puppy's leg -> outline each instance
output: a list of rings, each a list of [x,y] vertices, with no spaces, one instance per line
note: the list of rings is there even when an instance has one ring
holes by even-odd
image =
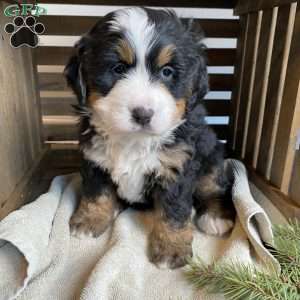
[[[103,233],[107,229],[114,219],[122,209],[121,205],[118,201],[114,187],[108,175],[90,162],[84,162],[81,171],[83,182],[83,196],[77,209],[70,220],[70,225],[71,233],[76,236],[85,235],[96,237]]]
[[[77,236],[86,235],[94,237],[98,237],[100,235],[109,227],[116,216],[120,210],[120,206],[113,192],[108,191],[100,195],[90,198],[83,197],[81,200],[78,208],[71,218],[70,223],[71,233]]]
[[[223,168],[218,167],[214,167],[211,173],[200,178],[199,178],[194,196],[194,204],[197,213],[195,219],[197,227],[202,231],[210,235],[221,236],[231,230],[234,225],[235,211],[232,201],[231,194],[231,184]]]
[[[149,240],[149,251],[150,261],[154,263],[161,268],[170,268],[172,269],[184,266],[187,262],[187,258],[192,257],[192,245],[193,235],[192,226],[190,222],[182,226],[177,226],[168,221],[160,217],[157,217],[154,222],[155,222],[153,230],[150,235]]]
[[[193,227],[190,219],[191,215],[192,201],[189,200],[189,196],[184,197],[184,193],[180,195],[173,194],[170,192],[162,195],[161,201],[156,209],[156,212],[153,229],[149,237],[149,253],[150,261],[154,263],[161,268],[170,268],[172,269],[184,266],[187,262],[187,258],[192,256]]]
[[[234,213],[232,213],[232,209],[228,209],[223,198],[216,198],[214,199],[209,199],[205,205],[205,209],[201,211],[197,211],[196,220],[196,224],[199,229],[205,233],[211,235],[221,236],[230,231],[234,225]]]

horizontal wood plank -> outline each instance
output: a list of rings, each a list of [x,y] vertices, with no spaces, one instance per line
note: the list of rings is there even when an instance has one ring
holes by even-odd
[[[37,63],[39,65],[65,65],[68,61],[71,56],[74,52],[74,49],[70,47],[38,47],[34,49],[36,57]],[[207,49],[208,63],[209,66],[231,66],[235,64],[235,57],[236,49]]]
[[[41,98],[42,110],[42,112],[43,116],[52,115],[56,115],[60,116],[65,115],[69,116],[70,115],[75,115],[74,110],[71,105],[77,104],[77,100],[74,96],[73,98]]]
[[[44,137],[45,141],[51,141],[70,140],[78,140],[78,128],[74,125],[44,125],[43,130]]]
[[[66,81],[63,75],[62,74],[48,73],[39,73],[39,89],[42,90],[46,90],[50,91],[53,90],[64,91],[69,90],[69,88],[66,83]],[[210,90],[217,91],[228,91],[232,90],[233,75],[229,74],[213,74],[209,76],[210,88]]]
[[[242,15],[250,12],[254,12],[256,11],[270,9],[274,7],[289,4],[293,2],[297,2],[297,0],[258,0],[254,1],[244,0],[238,0],[238,2],[234,10],[235,15]]]
[[[79,36],[89,31],[102,17],[71,16],[49,16],[45,15],[39,17],[39,21],[45,25],[45,30],[44,34],[49,35],[70,35]],[[206,37],[215,37],[232,38],[237,37],[238,32],[239,28],[239,20],[204,20],[194,20],[201,25]]]
[[[157,0],[146,0],[148,1],[140,0],[73,0],[69,1],[61,0],[40,0],[39,2],[40,4],[44,3],[67,4],[73,4],[96,5],[105,5],[138,6],[145,6],[145,5],[149,6],[170,7],[192,7],[215,8],[233,8],[235,4],[235,0],[225,0],[227,1],[221,0],[169,0],[165,1]],[[34,2],[36,1],[30,0]]]

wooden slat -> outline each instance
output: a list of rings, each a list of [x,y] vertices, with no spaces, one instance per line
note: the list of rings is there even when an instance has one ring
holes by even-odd
[[[63,75],[62,74],[48,73],[40,73],[39,76],[39,89],[42,90],[68,90],[69,88],[66,83],[66,81]],[[217,91],[230,91],[232,90],[232,86],[233,76],[230,74],[213,74],[209,76],[210,86],[210,90]]]
[[[34,49],[36,56],[38,66],[39,65],[66,65],[69,59],[74,52],[74,49],[69,47],[38,47]]]
[[[238,0],[238,2],[234,10],[235,15],[240,15],[245,14],[251,12],[255,12],[261,10],[272,9],[273,7],[280,6],[292,3],[293,2],[297,2],[297,0],[258,0],[254,1],[244,0]]]
[[[70,47],[38,47],[34,49],[37,59],[37,65],[65,65],[68,61],[74,50]],[[230,66],[234,65],[235,61],[235,49],[207,49],[208,59],[208,65],[213,66]]]
[[[69,140],[77,140],[78,138],[78,130],[76,126],[71,125],[45,125],[43,129],[44,136],[46,141],[50,141]]]
[[[293,173],[292,174],[290,188],[289,194],[292,200],[295,201],[300,207],[300,151],[299,149],[296,153],[294,163]]]
[[[270,179],[270,173],[273,157],[276,136],[278,127],[278,122],[280,109],[282,98],[285,79],[288,60],[295,16],[295,9],[291,9],[289,5],[285,6],[279,7],[278,12],[274,41],[271,63],[271,71],[269,77],[269,82],[266,100],[264,120],[258,159],[257,168],[260,174],[264,175],[266,179]]]
[[[242,80],[242,89],[240,99],[240,104],[238,117],[237,121],[236,142],[235,152],[238,157],[244,158],[245,150],[245,145],[247,136],[249,119],[249,114],[251,106],[252,96],[257,55],[257,50],[260,30],[261,24],[261,13],[253,13],[248,15],[248,27],[247,25],[248,35],[245,50],[246,50],[245,57],[245,62],[243,75]]]
[[[255,75],[253,94],[252,104],[250,113],[249,126],[246,145],[245,161],[255,169],[257,164],[257,159],[261,136],[263,118],[265,109],[265,102],[268,84],[268,80],[270,69],[270,65],[274,39],[275,28],[278,8],[263,11],[261,29],[258,50],[257,61]]]
[[[225,100],[205,100],[204,102],[204,106],[206,107],[208,115],[211,116],[230,116],[232,111],[232,106],[231,101]]]
[[[102,17],[71,16],[49,16],[45,15],[39,17],[39,22],[42,22],[45,26],[45,30],[44,34],[49,35],[70,35],[79,36],[89,31]],[[194,20],[201,25],[206,37],[214,37],[233,38],[237,36],[239,28],[239,20],[207,20],[204,19],[200,20]]]
[[[57,116],[64,115],[74,115],[74,110],[71,105],[77,103],[77,101],[75,97],[73,98],[41,98],[42,108],[42,113],[44,116],[51,115],[59,115]]]
[[[235,66],[234,79],[234,87],[232,93],[232,103],[233,113],[230,120],[230,138],[228,142],[228,148],[234,151],[236,146],[236,138],[238,126],[238,116],[240,111],[240,107],[241,93],[243,85],[243,75],[245,71],[244,67],[245,63],[246,44],[248,33],[248,16],[242,16],[240,19],[240,31],[237,42],[237,50]]]
[[[289,186],[291,178],[296,148],[297,133],[300,127],[300,72],[299,74],[300,66],[300,38],[299,40],[300,32],[300,10],[298,6],[296,14],[294,29],[291,46],[284,90],[279,120],[278,129],[271,172],[271,182],[278,187],[284,194],[288,193]]]
[[[70,145],[64,145],[63,149],[51,145],[44,150],[42,156],[36,158],[34,167],[24,176],[24,180],[20,183],[15,191],[5,203],[0,211],[0,222],[10,212],[22,205],[29,203],[37,199],[42,194],[47,192],[54,177],[65,174],[69,174],[78,171],[80,167],[81,155],[78,150],[78,146],[74,145],[71,148]]]
[[[12,48],[10,44],[10,36],[4,32],[4,27],[7,22],[12,21],[12,19],[0,14],[0,33],[1,37],[0,56],[0,124],[0,164],[3,171],[0,173],[0,209],[1,213],[6,213],[7,201],[24,179],[42,151],[39,109],[39,103],[36,88],[34,84],[34,74],[35,70],[33,66],[31,54],[31,49],[27,47],[23,47],[16,49]],[[16,207],[18,199],[14,199],[8,204],[12,208]],[[2,12],[7,3],[0,2],[0,9]]]
[[[29,200],[33,200],[41,194],[36,194],[37,190],[33,186],[33,182],[37,179],[36,174],[39,167],[40,162],[45,154],[45,149],[36,156],[34,161],[31,167],[23,175],[21,179],[15,187],[13,191],[6,200],[1,203],[0,208],[0,222],[4,218],[11,212],[17,209],[28,202]]]
[[[64,91],[69,90],[69,87],[67,85],[66,80],[62,73],[57,73],[59,74],[53,73],[39,73],[39,88],[40,90],[55,91]]]
[[[231,91],[233,86],[233,75],[229,74],[211,74],[209,77],[210,90],[213,91]]]
[[[157,0],[146,0],[148,1],[140,0],[73,0],[69,1],[61,0],[40,0],[39,3],[47,3],[74,4],[97,5],[115,5],[128,6],[126,5],[133,6],[145,6],[145,5],[149,6],[172,7],[189,7],[222,8],[234,8],[235,0],[203,0],[169,0],[165,1]]]

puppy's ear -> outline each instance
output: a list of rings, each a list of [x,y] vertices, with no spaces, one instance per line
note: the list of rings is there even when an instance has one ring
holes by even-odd
[[[64,70],[64,74],[67,80],[68,85],[72,88],[78,99],[79,105],[85,105],[86,103],[87,91],[86,81],[85,81],[83,72],[82,67],[82,56],[84,52],[85,43],[85,39],[83,38],[75,45],[76,53],[76,54],[71,57]]]
[[[198,94],[198,98],[202,98],[206,95],[209,90],[209,84],[207,70],[207,64],[206,47],[203,42],[205,35],[203,30],[198,21],[196,21],[193,19],[188,19],[183,21],[183,25],[185,26],[186,31],[189,35],[193,41],[194,46],[196,51],[196,55],[192,58],[193,60],[194,71],[193,74],[193,92]]]
[[[203,30],[198,21],[194,20],[196,19],[182,19],[182,23],[185,28],[185,29],[192,37],[195,43],[199,45],[199,47],[202,43],[202,41],[205,37],[204,31]]]

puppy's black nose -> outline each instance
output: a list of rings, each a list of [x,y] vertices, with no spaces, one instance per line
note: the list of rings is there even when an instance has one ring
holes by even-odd
[[[146,109],[142,107],[137,107],[132,110],[132,117],[134,121],[138,124],[142,125],[143,126],[148,125],[151,121],[152,116],[154,115],[154,111],[151,109]]]

